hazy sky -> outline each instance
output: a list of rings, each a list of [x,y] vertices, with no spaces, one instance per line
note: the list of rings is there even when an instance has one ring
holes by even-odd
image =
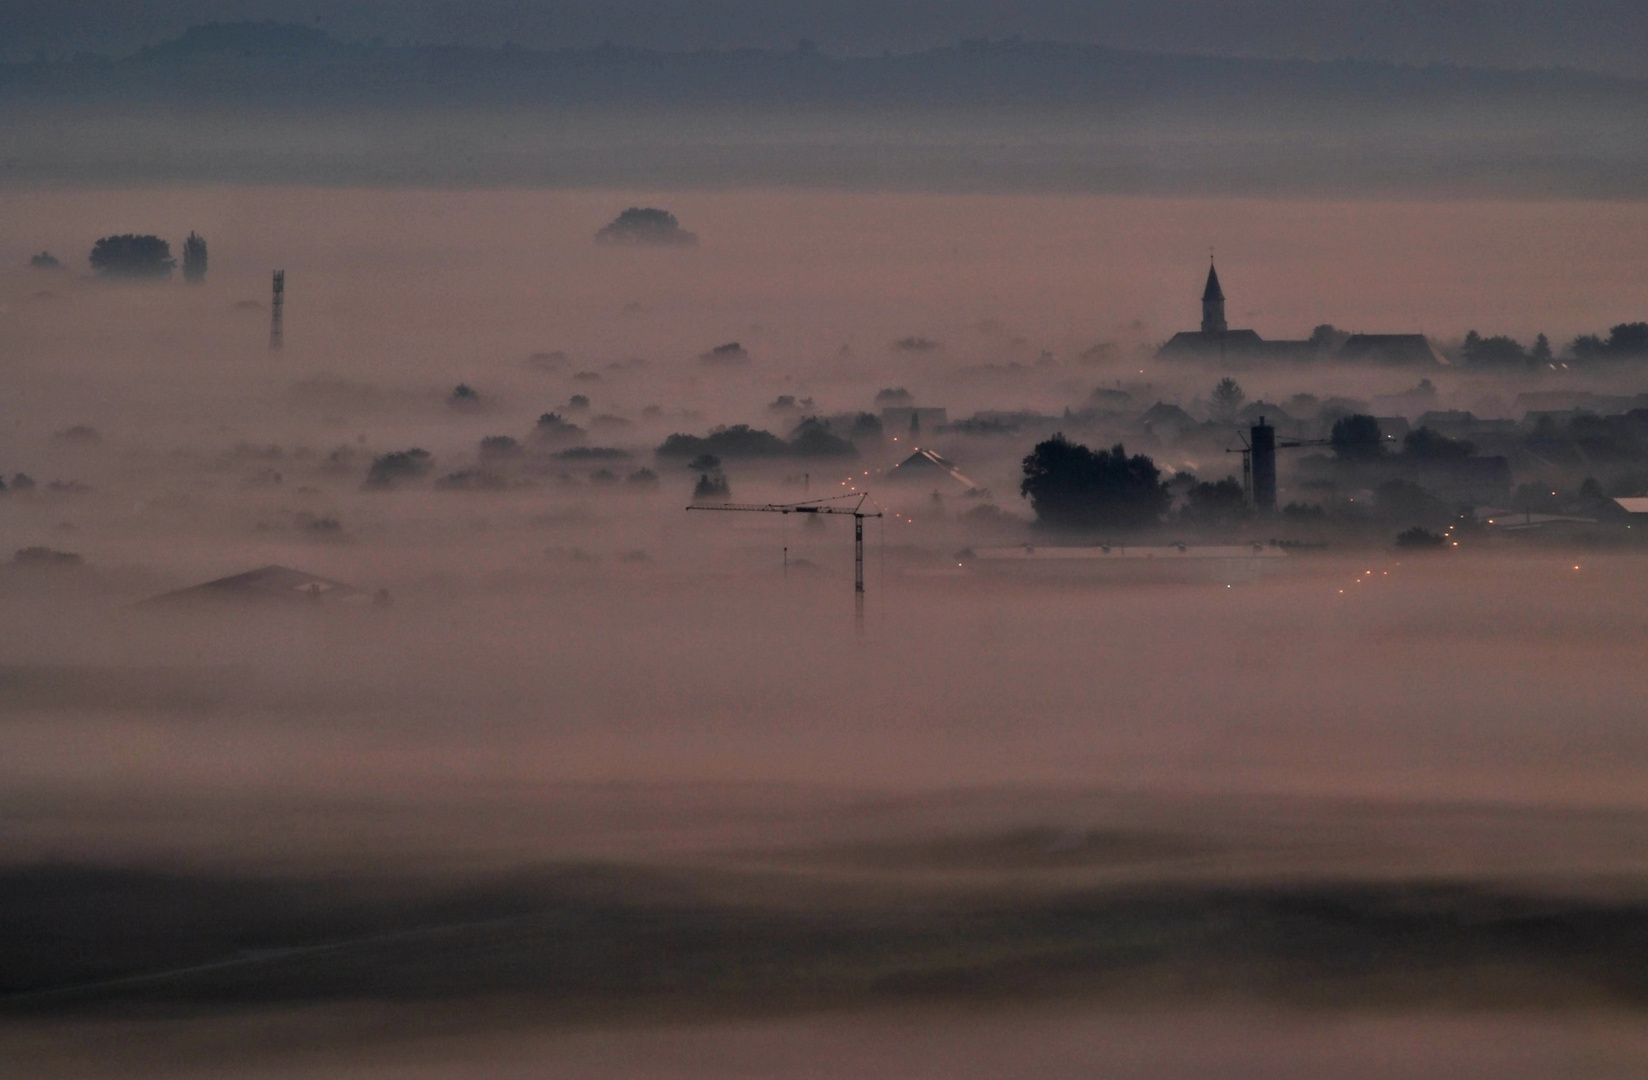
[[[668,48],[744,46],[786,47],[807,36],[827,49],[860,52],[919,48],[979,36],[1093,41],[1145,49],[1263,56],[1356,57],[1420,63],[1441,62],[1515,67],[1561,65],[1645,76],[1648,63],[1638,45],[1648,33],[1648,6],[1628,0],[1046,0],[907,0],[891,4],[857,0],[479,0],[9,0],[0,7],[0,40],[11,57],[89,50],[120,53],[175,34],[193,22],[274,19],[316,24],[346,38],[494,44],[508,40],[539,47],[593,44],[608,39],[624,44]]]

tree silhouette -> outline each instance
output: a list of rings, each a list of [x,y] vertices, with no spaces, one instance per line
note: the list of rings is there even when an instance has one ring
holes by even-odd
[[[208,266],[208,257],[206,241],[192,230],[183,246],[183,274],[185,281],[191,284],[199,284],[203,282]]]
[[[1611,328],[1607,344],[1608,351],[1615,356],[1640,356],[1648,354],[1648,322],[1617,324]]]
[[[1228,477],[1217,482],[1196,482],[1186,493],[1185,516],[1187,520],[1201,524],[1218,525],[1246,517],[1249,510],[1245,493],[1241,484],[1235,477]]]
[[[1122,444],[1096,452],[1083,445],[1070,442],[1060,433],[1038,444],[1024,460],[1020,496],[1030,498],[1039,525],[1057,529],[1088,530],[1102,528],[1137,528],[1157,522],[1172,500],[1153,460],[1143,455],[1128,457]]]
[[[1216,385],[1212,392],[1212,402],[1216,413],[1223,418],[1233,417],[1245,400],[1245,393],[1234,379],[1227,376]]]
[[[169,277],[177,263],[172,257],[168,242],[156,236],[123,234],[100,238],[92,249],[89,259],[92,268],[105,276],[147,279],[163,279]]]
[[[1525,366],[1529,361],[1529,354],[1518,341],[1507,336],[1483,337],[1473,330],[1467,333],[1462,349],[1463,358],[1472,365],[1486,367],[1512,367]]]
[[[1324,355],[1336,352],[1351,336],[1348,332],[1341,330],[1330,324],[1320,324],[1314,328],[1309,340],[1315,352]]]
[[[433,466],[432,455],[419,447],[407,450],[388,453],[375,459],[370,467],[366,481],[368,487],[388,488],[401,479],[419,477],[429,472]]]
[[[1335,454],[1344,462],[1365,462],[1380,459],[1384,454],[1384,440],[1376,418],[1362,414],[1355,414],[1335,420],[1331,432],[1330,441]]]
[[[596,233],[596,242],[606,244],[623,244],[677,246],[691,246],[697,244],[697,235],[682,229],[674,215],[661,209],[630,207]]]
[[[720,500],[724,501],[730,498],[730,487],[724,475],[707,473],[700,475],[693,492],[693,502]]]
[[[1580,361],[1619,359],[1648,356],[1648,322],[1618,324],[1610,328],[1608,338],[1604,339],[1597,335],[1579,335],[1567,346],[1567,353]]]
[[[1403,455],[1418,460],[1457,460],[1471,457],[1475,451],[1474,444],[1466,440],[1455,440],[1438,433],[1427,427],[1422,427],[1408,433],[1403,440]]]

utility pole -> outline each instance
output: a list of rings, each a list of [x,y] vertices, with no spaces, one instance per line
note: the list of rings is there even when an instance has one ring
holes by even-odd
[[[280,351],[283,347],[283,312],[284,290],[284,270],[276,270],[273,274],[271,314],[269,345],[270,351]]]

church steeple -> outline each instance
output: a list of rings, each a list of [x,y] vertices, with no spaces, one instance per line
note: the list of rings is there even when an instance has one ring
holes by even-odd
[[[1224,296],[1214,267],[1211,263],[1202,299],[1203,315],[1201,329],[1203,333],[1223,333],[1228,330],[1224,311]]]

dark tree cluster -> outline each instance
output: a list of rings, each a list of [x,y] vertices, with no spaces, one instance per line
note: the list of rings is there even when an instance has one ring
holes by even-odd
[[[1578,361],[1598,361],[1648,358],[1648,322],[1621,323],[1612,327],[1606,339],[1596,335],[1580,335],[1570,345],[1567,352]]]
[[[482,437],[479,447],[481,458],[494,460],[518,457],[522,454],[522,449],[518,441],[512,437],[504,435]]]
[[[91,267],[104,276],[140,279],[163,279],[169,277],[176,265],[167,241],[152,235],[123,234],[101,238],[95,243],[89,258]]]
[[[661,209],[632,207],[620,213],[617,218],[596,233],[596,243],[645,246],[694,246],[698,240],[696,234],[682,229],[674,214]]]
[[[809,417],[801,423],[790,442],[770,432],[743,424],[715,429],[704,437],[678,433],[670,435],[655,451],[659,457],[688,459],[706,455],[729,460],[792,457],[815,458],[844,458],[856,456],[857,451],[852,442],[831,433],[824,421]]]
[[[433,464],[432,454],[422,449],[414,448],[408,450],[388,453],[375,459],[370,467],[366,481],[367,486],[383,488],[391,487],[400,480],[419,477],[431,471]]]
[[[1477,368],[1511,370],[1545,366],[1553,361],[1553,353],[1546,335],[1540,333],[1531,347],[1525,348],[1520,342],[1508,336],[1494,336],[1484,337],[1473,330],[1468,332],[1461,348],[1461,357],[1467,365]]]
[[[1553,365],[1558,361],[1545,334],[1539,334],[1531,346],[1525,347],[1514,338],[1502,335],[1484,336],[1472,329],[1466,336],[1460,349],[1460,357],[1467,366],[1490,370],[1517,370],[1540,369]],[[1648,322],[1618,323],[1605,336],[1588,334],[1575,337],[1562,352],[1568,362],[1587,363],[1648,359]]]
[[[555,411],[542,413],[535,424],[534,437],[540,441],[561,441],[580,438],[584,435],[584,429],[567,421]]]
[[[738,341],[723,343],[699,355],[700,361],[713,365],[740,365],[746,363],[750,360],[750,354]]]
[[[1082,531],[1141,528],[1158,522],[1172,500],[1153,460],[1143,455],[1128,456],[1122,444],[1098,452],[1069,440],[1060,433],[1036,445],[1024,461],[1020,495],[1029,499],[1040,526],[1061,530]]]
[[[631,457],[630,452],[617,447],[574,447],[559,452],[555,455],[558,459],[566,461],[603,461],[626,460]]]
[[[1624,414],[1611,416],[1583,415],[1572,417],[1565,425],[1556,423],[1548,417],[1542,418],[1525,440],[1527,446],[1542,457],[1568,460],[1576,464],[1590,462],[1614,465],[1640,465],[1648,463],[1648,410],[1637,409]],[[1622,494],[1637,494],[1633,491]]]
[[[730,487],[724,475],[717,473],[706,473],[700,475],[694,488],[693,501],[724,501],[730,498]]]
[[[1381,459],[1385,453],[1385,441],[1376,418],[1363,414],[1355,414],[1337,419],[1331,428],[1330,441],[1333,450],[1340,460],[1347,462],[1364,463]]]
[[[1418,461],[1437,461],[1460,460],[1474,456],[1476,448],[1469,440],[1456,440],[1435,432],[1426,426],[1408,433],[1403,440],[1403,456]]]

